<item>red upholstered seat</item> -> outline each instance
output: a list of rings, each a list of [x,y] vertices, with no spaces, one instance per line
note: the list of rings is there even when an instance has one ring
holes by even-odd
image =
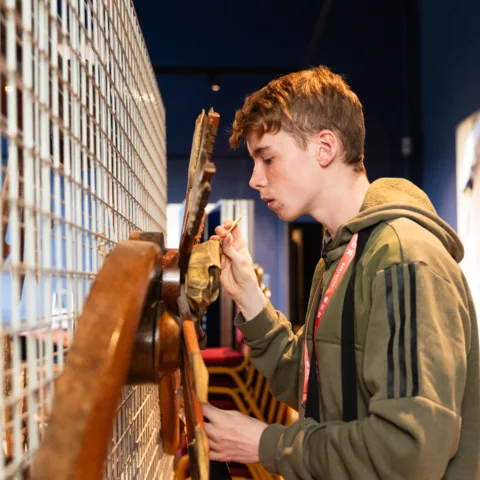
[[[244,359],[244,354],[233,349],[229,347],[213,347],[201,351],[202,357],[207,367],[211,366],[234,367],[240,365]]]
[[[235,463],[231,462],[233,463],[229,463],[229,467],[232,477],[251,478],[252,478],[252,476],[246,465]]]
[[[232,399],[225,396],[221,397],[223,396],[217,395],[219,396],[209,396],[209,403],[217,408],[224,410],[237,410],[237,407],[235,403]]]
[[[242,464],[232,463],[230,463],[229,466],[230,472],[232,477],[236,477],[249,479],[253,478],[250,472],[246,466]],[[190,479],[190,471],[188,465],[184,468],[183,474],[185,479]]]
[[[209,381],[209,386],[221,387],[232,388],[232,389],[237,387],[238,386],[234,379],[231,376],[227,375],[220,375],[216,374],[218,375],[211,375]],[[242,374],[239,374],[242,379],[243,379],[243,371]]]

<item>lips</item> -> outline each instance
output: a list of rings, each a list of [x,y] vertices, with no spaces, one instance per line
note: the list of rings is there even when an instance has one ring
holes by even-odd
[[[262,197],[262,200],[267,203],[267,207],[270,209],[274,208],[273,207],[274,199],[265,197]]]

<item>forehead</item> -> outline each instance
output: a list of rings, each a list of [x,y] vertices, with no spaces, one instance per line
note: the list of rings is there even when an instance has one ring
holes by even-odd
[[[275,147],[279,140],[279,136],[280,132],[274,134],[270,133],[259,134],[257,131],[251,131],[246,137],[246,142],[249,153],[252,157],[256,156],[269,149]]]

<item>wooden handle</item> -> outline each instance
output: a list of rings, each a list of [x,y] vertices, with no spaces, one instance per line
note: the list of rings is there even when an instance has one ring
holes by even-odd
[[[231,233],[233,230],[238,224],[241,221],[242,217],[243,216],[239,216],[238,218],[234,220],[234,221],[230,227],[227,231],[227,235]],[[220,244],[222,244],[224,239],[223,238],[220,242]],[[225,236],[224,238],[226,238]]]
[[[164,375],[160,380],[158,390],[161,415],[161,434],[164,452],[170,455],[175,455],[179,449],[181,445],[180,423],[179,416],[179,401],[176,393],[180,385],[180,371],[176,370],[175,372]]]

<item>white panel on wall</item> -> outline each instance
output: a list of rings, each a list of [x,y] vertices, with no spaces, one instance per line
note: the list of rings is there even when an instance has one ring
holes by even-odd
[[[465,256],[460,265],[464,272],[472,292],[478,316],[480,313],[480,109],[458,125],[456,135],[456,169],[457,213],[457,230],[465,249]]]

